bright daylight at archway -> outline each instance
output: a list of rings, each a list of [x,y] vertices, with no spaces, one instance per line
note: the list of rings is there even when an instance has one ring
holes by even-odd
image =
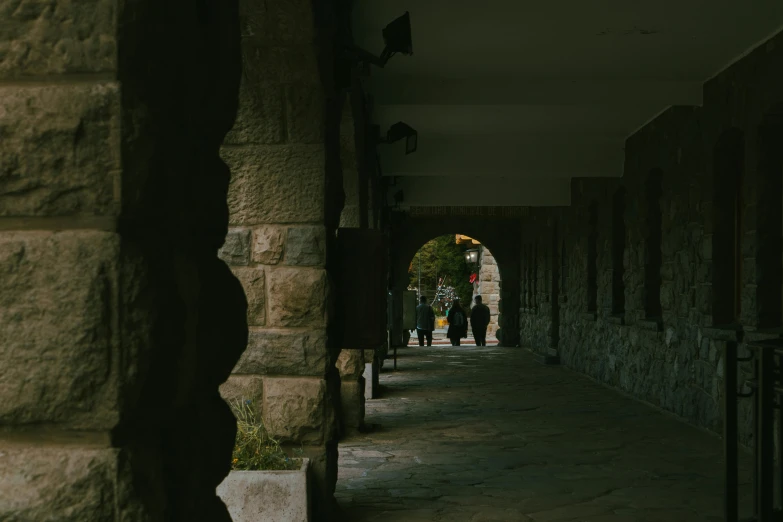
[[[460,234],[447,234],[433,239],[424,244],[412,259],[408,269],[409,281],[406,308],[410,308],[413,303],[420,304],[420,297],[425,297],[427,305],[432,308],[435,317],[432,344],[436,346],[454,344],[448,335],[450,323],[449,314],[455,303],[465,310],[466,326],[460,339],[460,345],[476,345],[471,311],[477,302],[487,307],[488,320],[485,326],[480,318],[478,325],[480,336],[479,343],[485,342],[490,345],[498,344],[496,334],[499,322],[500,296],[500,273],[495,259],[490,250],[476,239]],[[414,312],[405,311],[407,324],[403,326],[404,330],[403,344],[414,346],[419,344]]]

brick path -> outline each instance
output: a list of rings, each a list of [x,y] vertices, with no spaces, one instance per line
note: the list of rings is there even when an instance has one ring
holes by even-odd
[[[699,430],[567,370],[535,364],[529,353],[521,349],[462,347],[403,348],[399,353],[399,371],[381,374],[382,398],[367,402],[367,422],[381,424],[379,430],[341,442],[337,498],[342,510],[337,520],[347,522],[492,521],[581,522],[721,522],[722,501],[721,442],[717,437]]]

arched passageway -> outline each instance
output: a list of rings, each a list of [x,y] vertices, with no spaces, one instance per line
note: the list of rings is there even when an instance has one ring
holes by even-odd
[[[469,316],[469,326],[466,332],[467,337],[460,342],[464,344],[474,344],[472,311],[479,298],[487,311],[487,329],[483,331],[484,312],[479,320],[479,333],[486,331],[486,340],[493,345],[497,343],[496,334],[500,317],[502,281],[496,259],[490,250],[477,239],[461,234],[448,234],[431,239],[423,245],[409,262],[407,291],[412,292],[409,303],[416,295],[416,303],[424,296],[436,315],[433,343],[448,343],[446,336],[449,324],[447,318],[449,312],[457,301]],[[403,344],[418,345],[416,329],[411,330],[403,329]]]
[[[519,220],[501,217],[479,216],[427,216],[417,217],[404,213],[393,213],[390,230],[390,274],[389,287],[393,297],[392,306],[391,345],[404,345],[401,321],[402,313],[401,292],[407,288],[409,283],[408,271],[412,260],[421,246],[432,238],[448,234],[463,234],[477,239],[491,251],[502,282],[498,300],[498,340],[502,346],[515,347],[519,344],[518,313],[520,302],[519,271]]]

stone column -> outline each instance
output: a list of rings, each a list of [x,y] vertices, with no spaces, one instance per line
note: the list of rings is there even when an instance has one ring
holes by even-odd
[[[326,268],[327,232],[325,201],[327,168],[326,95],[319,69],[319,54],[313,8],[310,2],[286,0],[265,1],[242,0],[241,9],[243,72],[238,118],[220,153],[234,173],[228,193],[230,230],[227,242],[220,254],[240,280],[248,298],[248,321],[250,328],[248,347],[223,390],[224,397],[254,399],[269,433],[289,448],[303,447],[312,464],[314,516],[327,518],[336,481],[337,436],[335,402],[336,358],[328,346],[327,326],[330,285]]]
[[[361,227],[359,195],[359,181],[358,162],[356,144],[356,125],[354,117],[352,104],[346,103],[343,108],[340,140],[341,144],[340,156],[343,173],[343,187],[345,195],[345,203],[341,213],[340,228],[357,228]]]
[[[363,375],[365,384],[365,399],[373,399],[379,397],[379,380],[380,370],[382,365],[379,353],[385,353],[385,347],[382,349],[364,349],[364,355],[365,367]]]
[[[343,434],[350,434],[364,427],[365,411],[365,362],[363,350],[343,350],[338,358],[337,367],[340,373],[341,383],[341,425]]]
[[[347,435],[364,427],[365,407],[364,350],[341,350],[337,362],[340,378],[340,425],[342,434]],[[359,193],[359,177],[356,144],[357,138],[352,104],[346,104],[343,109],[343,122],[341,126],[341,160],[343,172],[343,186],[345,194],[345,206],[341,210],[340,228],[356,228],[361,227]]]
[[[521,301],[520,282],[519,274],[520,272],[520,261],[517,254],[504,265],[503,279],[499,286],[501,298],[499,302],[499,322],[496,334],[500,339],[502,345],[506,347],[517,347],[520,343],[520,329],[519,331],[520,318],[519,314],[514,312],[519,310]]]
[[[237,3],[200,0],[167,4],[146,0],[129,3],[90,0],[48,2],[0,3],[4,29],[0,34],[0,330],[0,519],[20,521],[189,520],[231,521],[214,490],[228,471],[235,430],[233,418],[217,392],[246,345],[245,301],[237,281],[216,255],[226,233],[226,194],[229,172],[218,156],[219,147],[235,116],[239,74]]]
[[[475,286],[474,295],[482,295],[483,303],[487,305],[490,309],[490,322],[487,329],[488,336],[496,333],[498,326],[498,321],[500,302],[501,281],[499,268],[494,257],[488,248],[482,246],[481,250],[480,267],[480,271],[478,279],[478,284]]]

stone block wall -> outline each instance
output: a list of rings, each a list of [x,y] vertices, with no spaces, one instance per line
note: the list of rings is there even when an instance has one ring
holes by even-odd
[[[359,228],[363,226],[375,228],[372,221],[373,207],[373,192],[372,173],[368,164],[369,160],[375,158],[365,158],[367,153],[365,140],[370,139],[365,133],[366,122],[361,119],[370,117],[364,104],[364,94],[360,84],[353,86],[349,96],[350,104],[346,103],[343,110],[340,139],[341,144],[340,155],[343,172],[343,187],[345,194],[345,203],[340,216],[340,227],[351,228]],[[363,176],[367,176],[366,193],[361,188]],[[362,223],[362,212],[365,212],[365,224]],[[361,92],[353,92],[357,89]],[[364,173],[359,172],[363,169]]]
[[[240,68],[237,2],[180,2],[163,6],[150,0],[130,3],[90,2],[0,3],[4,29],[0,36],[0,277],[0,463],[0,519],[18,521],[231,520],[214,489],[228,472],[236,424],[217,391],[246,346],[245,299],[236,279],[216,256],[226,233],[226,193],[230,172],[218,155],[219,145],[235,119]]]
[[[367,148],[367,140],[372,139],[366,131],[370,115],[363,88],[359,76],[354,76],[348,98],[350,102],[345,104],[343,111],[340,138],[340,156],[343,172],[343,188],[345,195],[345,203],[340,216],[340,228],[357,228],[366,227],[373,228],[375,224],[371,218],[373,211],[373,188],[372,179],[373,171],[369,167],[374,158],[367,157],[370,148],[374,153],[374,147]],[[372,391],[372,383],[379,378],[379,373],[386,351],[385,347],[368,347],[364,350],[344,350],[339,353],[337,364],[341,379],[340,396],[340,426],[342,435],[353,432],[364,427],[365,399],[373,397],[372,393],[366,395],[365,390],[368,383]],[[365,367],[370,369],[365,378]]]
[[[742,342],[782,335],[779,299],[781,294],[780,209],[782,201],[780,168],[769,168],[783,161],[779,146],[765,149],[766,132],[780,133],[779,113],[783,98],[783,35],[778,35],[705,84],[704,107],[672,107],[627,140],[625,170],[623,179],[575,179],[572,184],[572,207],[561,209],[537,209],[523,224],[523,280],[527,269],[541,277],[541,267],[550,265],[551,252],[527,247],[530,235],[551,237],[557,224],[561,277],[557,353],[564,364],[716,432],[722,428],[723,350],[727,341]],[[724,247],[734,241],[726,236],[725,216],[731,215],[733,206],[717,198],[723,185],[740,194],[740,251],[736,254],[739,282],[736,308],[731,285],[725,281],[734,276],[728,264],[735,255]],[[545,352],[552,336],[544,333],[550,326],[546,321],[533,319],[522,309],[523,337],[536,352]],[[741,183],[737,191],[726,163],[732,163],[727,136],[739,136]],[[749,401],[740,401],[741,441],[751,442]],[[614,211],[618,191],[625,193],[621,226]],[[596,273],[592,283],[589,255],[595,254]],[[734,320],[717,310],[733,310],[740,309]],[[741,369],[740,386],[752,370],[746,366]],[[590,284],[595,284],[595,310],[590,303]],[[624,243],[614,243],[617,229],[623,232]],[[595,234],[591,240],[591,221],[595,217]],[[773,292],[758,290],[772,284]]]
[[[532,209],[522,228],[521,236],[523,265],[520,277],[520,337],[522,345],[531,347],[540,355],[555,355],[559,337],[558,326],[559,294],[559,281],[556,263],[557,254],[552,251],[553,236],[556,232],[551,225],[552,215],[558,216],[558,209],[552,210]]]
[[[342,350],[338,356],[337,365],[341,379],[340,394],[341,416],[340,423],[341,433],[346,434],[364,427],[365,395],[365,384],[363,375],[365,367],[364,350]],[[355,130],[353,111],[352,106],[347,104],[344,108],[343,123],[341,129],[341,159],[343,167],[343,185],[345,193],[345,205],[341,214],[340,223],[340,228],[358,228],[362,225],[360,215],[362,210],[359,193],[359,177],[356,147],[355,142]]]
[[[333,241],[343,207],[342,148],[349,144],[344,123],[344,95],[335,87],[334,60],[330,50],[335,13],[330,2],[316,5],[308,1],[240,1],[241,49],[243,68],[237,120],[220,152],[234,173],[228,190],[229,234],[220,254],[240,281],[248,298],[249,345],[221,392],[230,400],[253,400],[270,434],[288,448],[303,448],[312,465],[313,515],[324,521],[330,517],[336,480],[338,424],[341,408],[339,375],[336,366],[340,349],[331,342]]]
[[[343,434],[354,432],[364,427],[365,413],[365,371],[366,367],[364,350],[342,350],[337,361],[337,367],[339,371],[341,380],[340,396],[341,404],[341,430]],[[374,355],[372,350],[367,350],[370,356]]]
[[[499,268],[497,262],[489,249],[482,246],[480,256],[479,263],[480,269],[476,283],[474,285],[474,297],[481,294],[483,303],[489,307],[490,311],[490,322],[487,329],[487,335],[493,335],[498,330],[501,288],[501,280]]]

